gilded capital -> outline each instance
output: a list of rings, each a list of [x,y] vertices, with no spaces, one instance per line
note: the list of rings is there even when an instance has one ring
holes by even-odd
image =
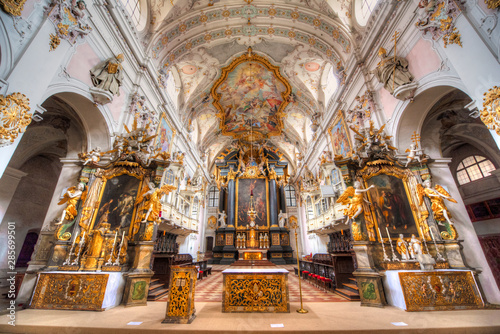
[[[24,94],[18,93],[14,93],[7,96],[0,95],[0,147],[12,144],[19,134],[25,131],[26,127],[31,123],[31,117],[32,115],[27,112],[30,110],[29,103],[29,99]]]

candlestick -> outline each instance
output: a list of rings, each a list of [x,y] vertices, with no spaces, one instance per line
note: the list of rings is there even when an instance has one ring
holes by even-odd
[[[78,265],[78,264],[80,257],[81,252],[84,244],[85,236],[85,231],[84,231],[81,239],[80,240],[79,245],[79,249],[78,254],[74,261],[73,261],[72,265]]]
[[[383,252],[383,261],[390,262],[390,260],[386,253],[385,247],[381,233],[380,229],[377,225],[377,229],[379,234],[380,242],[382,246]]]
[[[71,254],[73,252],[76,241],[76,238],[75,238],[72,244],[72,246],[64,263],[63,262],[63,267],[64,265],[68,265],[70,264]]]
[[[120,265],[119,260],[121,254],[121,250],[123,245],[125,232],[124,230],[123,232],[119,248],[119,251],[115,261],[113,264],[116,265]]]
[[[394,251],[394,250],[391,237],[390,236],[389,230],[388,229],[386,225],[387,236],[388,234],[388,239],[390,243],[392,255],[392,261],[399,261],[399,259],[396,255]]]
[[[427,246],[425,235],[423,232],[423,230],[421,226],[420,227],[420,231],[421,229],[422,236],[424,243],[425,249],[426,247],[427,254],[430,254]]]
[[[445,261],[445,259],[440,252],[436,242],[436,240],[434,236],[431,228],[429,226],[430,235],[431,233],[431,238],[433,239],[437,255],[437,260],[440,261]]]
[[[118,231],[115,231],[115,236],[111,250],[111,252],[108,260],[105,265],[105,266],[112,265],[112,258],[116,242],[117,238],[117,235]]]

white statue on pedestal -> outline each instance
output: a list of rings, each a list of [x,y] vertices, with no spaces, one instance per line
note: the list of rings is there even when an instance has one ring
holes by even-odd
[[[220,223],[220,227],[226,227],[226,223],[225,221],[227,216],[225,212],[226,211],[223,211],[218,213],[219,215],[218,222]]]
[[[279,222],[279,227],[282,228],[283,228],[285,223],[285,219],[287,218],[287,214],[282,212],[282,211],[281,209],[278,216]]]
[[[410,260],[410,254],[408,248],[408,244],[404,239],[404,238],[403,234],[399,234],[399,237],[397,241],[397,245],[396,249],[399,254],[400,254],[403,261],[407,261]]]

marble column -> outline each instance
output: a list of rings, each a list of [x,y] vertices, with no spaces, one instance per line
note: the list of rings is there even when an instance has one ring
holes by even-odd
[[[276,180],[274,179],[270,179],[269,182],[269,200],[270,218],[270,222],[271,228],[274,227],[278,227],[278,204],[277,197],[276,184]]]
[[[232,178],[230,174],[227,189],[227,218],[226,227],[224,230],[224,242],[222,258],[219,264],[230,264],[234,262],[236,258],[236,253],[237,251],[234,245],[235,239],[235,198],[236,200],[235,191],[235,179],[233,174]]]
[[[231,178],[228,182],[228,187],[227,185],[228,192],[227,201],[227,226],[229,227],[233,227],[234,229],[235,221],[235,190],[235,180]]]

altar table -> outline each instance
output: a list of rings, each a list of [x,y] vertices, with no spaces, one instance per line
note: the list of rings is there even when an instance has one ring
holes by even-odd
[[[223,312],[253,312],[290,313],[288,282],[288,271],[284,269],[227,269],[223,271]]]

